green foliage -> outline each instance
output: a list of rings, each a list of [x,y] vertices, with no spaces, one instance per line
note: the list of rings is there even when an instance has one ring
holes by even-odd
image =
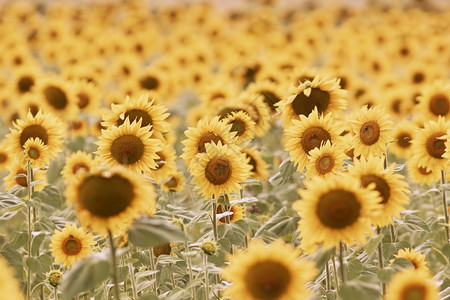
[[[162,244],[166,242],[175,241],[181,241],[185,239],[184,235],[179,228],[164,220],[145,216],[143,216],[135,221],[128,231],[129,241],[135,245],[141,247],[149,248],[155,246]]]

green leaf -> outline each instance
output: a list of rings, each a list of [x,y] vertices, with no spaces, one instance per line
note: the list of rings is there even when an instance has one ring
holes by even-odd
[[[212,255],[208,256],[208,261],[214,264],[219,267],[223,266],[224,265],[226,260],[226,256],[230,253],[231,247],[231,243],[226,239],[219,239],[218,242],[219,247],[216,255]]]
[[[393,274],[397,272],[396,271],[394,268],[390,267],[386,267],[384,268],[379,270],[377,274],[378,279],[382,282],[384,283],[388,283],[390,280]]]
[[[295,216],[295,217],[288,216],[286,213],[287,207],[283,207],[272,217],[255,233],[255,237],[259,237],[265,231],[269,231],[273,233],[279,237],[287,235],[292,233],[296,231],[298,226],[299,217]]]
[[[399,226],[404,226],[408,228],[409,230],[413,231],[417,231],[430,233],[431,231],[429,227],[425,221],[419,217],[415,215],[411,214],[407,214],[404,218],[402,223],[399,224]]]
[[[357,259],[353,259],[349,261],[347,265],[348,273],[348,280],[352,280],[360,275],[363,270],[363,265],[361,261]]]
[[[321,250],[315,252],[313,259],[316,263],[318,269],[321,270],[322,270],[327,262],[328,262],[335,252],[335,248],[333,247],[325,251],[321,249]]]
[[[380,234],[370,237],[368,242],[363,247],[368,255],[368,260],[370,260],[377,249],[378,245],[382,240],[384,236],[381,232]]]
[[[94,288],[108,278],[110,273],[109,270],[110,266],[107,257],[104,253],[93,253],[75,264],[69,271],[64,274],[60,288],[64,299],[69,299],[80,293]]]
[[[149,248],[155,246],[172,241],[183,241],[185,237],[184,233],[180,231],[179,227],[172,224],[167,221],[146,216],[144,216],[134,222],[130,228],[128,232],[129,241],[135,245],[141,247]]]
[[[13,246],[13,248],[18,249],[25,245],[26,244],[28,239],[28,235],[27,232],[23,231],[16,231],[11,234],[11,238],[9,242],[9,244]]]
[[[33,232],[32,245],[32,253],[35,254],[39,252],[39,249],[46,236],[47,236],[46,233],[42,232]]]
[[[291,179],[292,175],[295,171],[295,167],[293,162],[291,160],[290,162],[290,157],[287,157],[280,165],[280,171],[271,177],[269,179],[270,184],[276,186],[285,184]]]
[[[246,222],[245,220],[239,220],[235,222],[230,224],[220,224],[218,227],[218,236],[222,238],[228,239],[231,244],[238,246],[244,246],[245,242],[245,239],[247,235],[249,230],[249,226]]]
[[[360,281],[349,281],[341,285],[339,290],[338,299],[348,300],[351,299],[380,299],[380,287],[378,284]]]
[[[41,202],[49,205],[55,208],[60,209],[62,208],[62,199],[59,188],[57,186],[51,185],[47,185],[41,191],[37,191],[33,194],[33,198],[38,198],[42,201]]]
[[[47,252],[37,257],[30,257],[26,259],[26,264],[29,269],[34,273],[38,274],[42,274],[50,270],[51,265],[52,263],[52,259],[51,254]]]

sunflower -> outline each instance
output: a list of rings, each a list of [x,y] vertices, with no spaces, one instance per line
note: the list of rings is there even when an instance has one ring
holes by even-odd
[[[277,240],[266,246],[263,241],[258,240],[251,242],[246,251],[238,252],[233,255],[229,256],[230,264],[223,269],[223,278],[228,281],[234,283],[225,290],[225,294],[231,296],[236,299],[246,299],[250,300],[263,299],[277,299],[281,300],[302,299],[306,299],[310,293],[306,287],[306,284],[313,279],[317,272],[316,268],[314,263],[304,258],[299,258],[300,254],[300,250],[285,244],[282,240]]]
[[[440,169],[434,169],[427,167],[423,167],[419,165],[419,157],[413,157],[408,159],[408,176],[413,182],[423,186],[430,186],[434,183],[439,182],[441,178],[441,174]]]
[[[87,256],[93,251],[91,246],[96,244],[93,234],[88,232],[82,227],[78,228],[75,224],[66,223],[65,228],[60,231],[55,229],[54,233],[51,238],[51,244],[49,245],[57,263],[62,263],[64,267],[70,268],[77,261]]]
[[[281,100],[278,105],[282,112],[283,127],[287,127],[291,125],[293,120],[299,120],[301,115],[302,116],[308,117],[316,107],[318,113],[326,115],[330,112],[336,113],[343,110],[347,107],[347,100],[345,99],[347,92],[340,88],[340,83],[338,79],[333,79],[331,80],[327,77],[316,75],[312,81],[307,80],[297,86],[291,86],[289,92],[289,96]]]
[[[386,300],[408,300],[412,299],[425,300],[438,300],[439,298],[438,294],[439,292],[438,284],[433,279],[430,273],[426,271],[413,269],[412,268],[401,272],[396,273],[391,279],[387,288]]]
[[[172,192],[178,192],[183,190],[184,189],[184,185],[186,180],[184,175],[183,172],[178,172],[176,173],[170,174],[162,183],[162,187],[163,191],[167,192],[171,191]]]
[[[19,153],[23,151],[26,141],[31,138],[39,138],[48,149],[49,157],[54,158],[58,152],[62,150],[63,143],[64,129],[65,127],[61,121],[50,113],[43,113],[40,111],[34,116],[29,112],[24,120],[19,119],[14,125],[15,129],[11,129],[11,133],[6,136],[9,142],[9,150],[13,153]]]
[[[192,159],[199,153],[205,153],[206,149],[205,145],[209,143],[214,143],[216,144],[220,141],[224,146],[232,143],[235,133],[230,133],[232,125],[227,125],[221,121],[220,122],[219,115],[210,119],[202,119],[198,122],[196,127],[190,127],[184,132],[187,138],[181,142],[184,146],[183,153],[180,157],[184,159],[189,166]]]
[[[130,170],[135,172],[146,171],[157,167],[156,160],[160,157],[155,153],[162,150],[162,140],[152,138],[152,132],[149,125],[142,128],[142,118],[137,121],[133,121],[130,125],[130,119],[126,118],[124,123],[118,127],[113,125],[112,127],[102,131],[99,141],[95,143],[99,146],[95,154],[99,155],[101,159],[111,166],[121,165],[126,167]]]
[[[243,111],[239,111],[237,112],[231,112],[227,117],[223,119],[223,122],[228,125],[228,124],[232,124],[231,132],[235,132],[236,142],[238,144],[242,144],[248,141],[252,140],[255,134],[255,123],[248,114]]]
[[[332,143],[328,140],[318,148],[317,147],[309,151],[308,162],[306,166],[306,173],[307,177],[321,176],[325,178],[332,175],[337,175],[342,167],[343,167],[346,156],[341,146]]]
[[[41,75],[41,71],[37,67],[33,67],[25,66],[14,70],[13,77],[11,81],[14,89],[17,95],[23,95],[31,92],[33,87],[38,79]]]
[[[86,80],[75,80],[73,82],[74,92],[77,99],[77,105],[80,111],[91,113],[95,112],[99,108],[100,102],[100,91],[97,85],[93,83]]]
[[[437,80],[430,84],[424,87],[421,93],[416,99],[420,102],[417,106],[417,111],[423,113],[427,119],[435,119],[440,116],[448,118],[450,117],[450,82],[441,80]]]
[[[248,159],[243,154],[228,146],[223,144],[219,140],[218,144],[210,143],[205,144],[206,152],[197,154],[191,165],[191,173],[194,177],[192,181],[196,186],[195,189],[200,189],[205,198],[208,199],[212,196],[218,198],[220,194],[225,193],[237,192],[241,189],[239,183],[243,183],[250,175],[250,171],[251,167],[248,163]]]
[[[417,160],[419,166],[434,170],[439,169],[445,170],[447,159],[443,156],[446,150],[445,141],[442,139],[446,134],[450,124],[442,117],[438,117],[438,121],[430,121],[425,123],[423,129],[418,129],[416,132],[416,137],[412,142],[412,148],[413,158]]]
[[[1,256],[0,261],[0,289],[2,292],[0,296],[0,300],[23,300],[24,298],[21,286],[19,282],[15,277],[15,273],[5,260]]]
[[[33,94],[32,93],[28,93],[22,96],[21,95],[19,111],[20,118],[26,118],[28,112],[31,112],[32,116],[36,116],[36,115],[41,108],[42,105],[40,99]]]
[[[281,99],[281,92],[279,86],[275,83],[268,80],[260,81],[250,84],[246,89],[252,92],[263,96],[263,101],[268,107],[272,113],[276,113],[276,105]]]
[[[270,126],[270,111],[264,101],[264,97],[256,92],[247,91],[245,92],[241,92],[236,99],[236,102],[244,107],[247,112],[255,123],[255,132],[256,136],[262,136],[266,133]]]
[[[310,151],[328,141],[332,144],[337,143],[341,143],[341,139],[340,134],[342,130],[336,125],[332,114],[323,115],[318,113],[317,108],[314,108],[312,113],[307,117],[303,115],[300,115],[300,120],[292,120],[291,126],[285,129],[284,134],[286,141],[285,146],[285,150],[289,152],[291,157],[291,161],[295,162],[298,171],[301,173],[308,163],[308,158]]]
[[[103,115],[104,123],[103,121],[102,125],[109,128],[113,126],[119,126],[123,124],[128,117],[130,123],[138,120],[142,120],[141,124],[142,128],[151,125],[148,129],[153,131],[153,137],[161,139],[163,134],[171,130],[170,124],[166,120],[169,115],[166,111],[167,109],[163,106],[154,103],[154,99],[150,99],[148,93],[146,93],[137,98],[127,96],[125,102],[122,104],[111,104],[111,112]]]
[[[78,173],[83,172],[89,172],[94,166],[94,159],[92,158],[92,154],[89,154],[83,151],[78,151],[73,153],[65,159],[65,164],[61,172],[61,174],[67,184],[74,180]]]
[[[5,170],[6,170],[6,166],[12,161],[13,157],[9,151],[8,152],[7,147],[8,141],[5,139],[0,142],[0,171]]]
[[[402,258],[406,259],[411,262],[416,270],[422,270],[427,271],[430,269],[428,269],[426,260],[425,255],[423,255],[420,251],[416,252],[412,249],[408,249],[404,250],[405,249],[400,249],[398,252],[390,262],[391,264],[394,262],[395,258]]]
[[[14,186],[18,186],[24,188],[28,188],[27,180],[26,175],[27,177],[27,163],[23,157],[21,157],[13,160],[7,167],[9,174],[3,179],[6,186],[6,190],[11,190]],[[33,177],[34,177],[32,181],[41,182],[33,185],[35,191],[43,189],[46,185],[45,175],[45,171],[41,170],[35,170],[33,173]]]
[[[74,137],[86,137],[88,134],[88,121],[84,119],[76,119],[68,122],[69,128],[69,136]]]
[[[49,164],[50,159],[47,147],[43,143],[41,139],[37,138],[29,138],[25,143],[24,148],[25,160],[30,162],[33,167],[43,167]]]
[[[229,211],[233,213],[232,215],[228,216],[229,218],[229,222],[232,223],[242,219],[245,217],[245,207],[239,204],[236,204],[231,207]],[[223,213],[223,205],[218,205],[217,208],[216,213],[219,214]],[[219,224],[226,224],[227,222],[226,217],[223,217],[218,220]]]
[[[152,178],[159,183],[166,179],[170,174],[176,172],[176,162],[175,164],[176,155],[175,151],[171,145],[166,144],[161,151],[156,152],[159,158],[155,160],[157,166],[148,171],[147,175]]]
[[[400,174],[394,174],[395,163],[391,164],[387,169],[384,169],[384,157],[369,156],[366,158],[362,158],[359,160],[354,160],[354,165],[349,165],[348,170],[351,175],[358,180],[363,188],[368,188],[377,191],[378,195],[378,200],[382,207],[380,214],[373,217],[372,224],[376,226],[383,227],[389,224],[393,224],[393,217],[400,219],[400,212],[406,209],[404,206],[409,204],[409,198],[406,193],[409,193],[408,184]]]
[[[268,166],[267,164],[262,158],[261,152],[258,151],[256,146],[255,146],[251,148],[241,148],[240,151],[245,154],[246,157],[250,159],[249,162],[251,168],[250,170],[251,174],[250,176],[256,179],[260,179],[265,180],[268,178]]]
[[[301,217],[298,230],[302,239],[302,248],[307,252],[312,254],[315,250],[317,245],[323,244],[324,249],[338,246],[340,242],[351,244],[358,242],[362,243],[366,241],[366,234],[372,233],[369,222],[373,217],[382,208],[376,191],[365,189],[360,189],[359,183],[346,174],[339,176],[331,176],[327,178],[315,177],[310,181],[305,182],[306,189],[299,189],[298,192],[302,199],[294,202],[293,207]]]
[[[376,155],[386,154],[386,146],[392,139],[392,135],[390,131],[393,127],[393,122],[389,120],[389,116],[386,114],[381,106],[374,106],[370,108],[366,106],[361,108],[357,117],[350,121],[354,135],[352,141],[355,157],[360,155],[367,156],[371,154]]]
[[[122,167],[117,167],[109,169],[93,169],[90,173],[84,172],[77,176],[71,184],[67,187],[65,195],[68,203],[75,203],[76,213],[82,226],[103,234],[110,230],[114,234],[123,232],[130,225],[131,221],[140,214],[148,211],[156,206],[155,196],[153,187],[150,183],[146,182],[142,176],[131,173]]]
[[[412,154],[411,148],[412,140],[414,140],[417,127],[413,122],[407,120],[403,120],[396,124],[392,132],[392,136],[395,142],[388,145],[389,151],[393,153],[396,157],[408,159]]]

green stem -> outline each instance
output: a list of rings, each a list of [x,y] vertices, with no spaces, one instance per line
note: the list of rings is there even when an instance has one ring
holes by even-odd
[[[111,250],[111,255],[112,271],[112,275],[114,286],[115,299],[120,299],[119,285],[118,278],[117,269],[116,254],[114,242],[113,235],[110,229],[108,229],[108,232]]]
[[[391,243],[395,243],[396,237],[395,233],[395,229],[394,224],[389,224],[390,233]]]
[[[190,282],[193,282],[193,277],[192,268],[191,259],[189,255],[186,257],[187,265],[188,265],[189,277]],[[195,289],[196,288],[192,287],[191,288],[192,299],[196,299]],[[185,240],[184,244],[186,253],[187,252],[189,252],[189,248],[187,240]]]
[[[171,272],[171,277],[172,289],[174,289],[176,285],[175,284],[174,272]],[[172,264],[169,265],[172,266]]]
[[[335,260],[335,255],[333,255],[332,260],[333,270],[334,276],[333,276],[334,278],[336,290],[339,290],[339,284],[338,280],[337,271]]]
[[[54,286],[54,296],[55,300],[59,299],[58,298],[57,293],[57,288],[58,287]]]
[[[137,294],[136,284],[134,272],[134,268],[132,263],[128,263],[129,274],[131,283],[132,292],[133,296],[133,300],[137,300],[138,299]],[[131,255],[128,256],[131,258]]]
[[[445,223],[444,230],[445,228],[446,243],[449,243],[450,239],[449,226],[448,228],[449,223],[448,208],[446,197],[446,191],[443,187],[442,189],[442,201],[444,216]],[[445,183],[445,173],[442,169],[441,172],[441,182],[443,186]]]
[[[155,272],[152,276],[154,280],[153,287],[154,292],[157,294],[158,294],[157,287],[157,283],[156,268],[154,260],[155,260],[153,252],[153,247],[150,247],[149,251],[150,261],[151,270]]]
[[[378,245],[378,258],[379,266],[380,270],[384,268],[384,263],[382,247],[382,243],[380,242]],[[384,296],[386,293],[386,284],[384,283],[382,283],[382,292]],[[377,234],[380,234],[381,232],[381,231],[380,227],[377,227]]]
[[[214,239],[217,243],[218,239],[217,222],[216,214],[217,210],[217,203],[216,203],[214,198],[213,198],[212,211],[212,223],[213,229]]]
[[[28,228],[27,232],[28,236],[28,242],[27,247],[28,245],[27,251],[28,249],[27,257],[28,259],[32,257],[32,233],[33,227],[32,214],[33,208],[29,205],[28,204],[27,211],[27,222]],[[33,189],[31,184],[33,180],[33,170],[30,162],[27,162],[27,176],[26,174],[28,193],[28,199],[31,204],[32,199]],[[27,266],[27,289],[26,298],[27,300],[31,299],[31,271]]]
[[[207,264],[208,261],[207,256],[206,254],[203,254],[204,265],[205,269],[205,288],[206,300],[208,300],[210,299],[209,294],[210,294],[209,289],[209,276]]]
[[[107,300],[108,298],[108,293],[106,283],[106,281],[104,281],[103,284],[103,299]]]
[[[329,267],[329,261],[327,261],[325,265],[326,275],[326,290],[327,292],[330,291],[331,287],[331,279]]]
[[[346,281],[345,279],[344,264],[344,245],[341,241],[339,244],[340,247],[339,256],[340,270],[342,282],[344,285]]]

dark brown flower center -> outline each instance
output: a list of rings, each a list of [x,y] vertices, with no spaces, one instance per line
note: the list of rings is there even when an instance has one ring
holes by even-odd
[[[360,136],[361,142],[365,145],[369,146],[374,144],[379,140],[380,134],[380,127],[378,123],[374,120],[369,120],[362,125],[360,131]]]
[[[330,154],[324,154],[318,158],[315,163],[315,167],[317,172],[320,174],[326,174],[330,172],[331,172],[335,164],[335,161],[332,155]]]
[[[277,299],[285,293],[292,279],[292,276],[287,267],[280,263],[275,261],[265,260],[267,261],[260,261],[253,265],[249,268],[245,277],[246,285],[251,295],[256,299]]]
[[[402,291],[400,300],[425,300],[426,298],[426,290],[424,286],[415,284],[417,285],[414,285],[408,286]]]
[[[92,175],[85,178],[78,187],[78,202],[88,211],[95,216],[103,218],[107,218],[115,216],[125,211],[131,204],[135,195],[132,183],[128,179],[124,178],[119,175],[114,175],[110,177],[104,177],[101,175]]]
[[[166,164],[165,157],[162,153],[163,152],[156,152],[156,153],[159,157],[159,159],[155,159],[155,161],[157,165],[156,169],[160,169],[162,167]]]
[[[207,164],[205,170],[205,176],[209,182],[215,185],[220,185],[226,183],[231,176],[232,171],[230,162],[227,159],[216,157],[210,160]]]
[[[426,168],[422,167],[419,166],[418,169],[419,173],[421,173],[423,175],[428,175],[432,173],[432,172],[430,169],[429,172]]]
[[[411,137],[409,133],[402,132],[397,135],[397,142],[396,142],[399,147],[404,148],[409,148],[411,145]]]
[[[236,132],[236,136],[241,136],[245,133],[246,129],[246,127],[245,122],[240,119],[236,119],[232,121],[232,126],[230,131],[232,132]]]
[[[124,165],[128,165],[133,164],[139,161],[142,157],[144,153],[145,147],[143,143],[140,138],[139,138],[134,135],[128,134],[129,135],[124,135],[116,138],[113,142],[110,149],[111,154],[114,159],[119,163]]]
[[[158,88],[159,86],[159,80],[156,78],[152,76],[147,76],[143,78],[139,81],[139,82],[142,88],[148,90],[154,90]]]
[[[80,162],[75,164],[74,164],[72,168],[72,172],[73,174],[77,174],[78,171],[89,171],[90,168],[84,163]]]
[[[44,89],[44,95],[47,102],[54,108],[58,110],[63,110],[68,104],[68,100],[66,94],[63,90],[58,87],[54,86],[49,86]]]
[[[429,155],[434,158],[440,159],[444,158],[442,156],[445,152],[445,141],[437,138],[439,138],[446,134],[443,132],[436,132],[431,135],[431,136],[427,138],[426,143],[426,148]]]
[[[29,92],[34,85],[34,80],[32,77],[28,76],[23,76],[25,77],[20,78],[17,84],[18,89],[20,93],[24,93]]]
[[[402,101],[401,99],[394,99],[391,103],[392,110],[396,113],[398,114],[401,113],[401,109]]]
[[[27,182],[27,178],[24,176],[19,176],[21,177],[16,177],[15,180],[17,184],[23,187],[27,187],[28,186]],[[20,174],[22,174],[27,175],[27,171],[25,169],[21,169],[16,172],[16,176]]]
[[[71,235],[70,235],[63,241],[62,246],[62,250],[66,255],[71,256],[79,254],[81,252],[82,246],[81,241],[77,238],[76,238]]]
[[[9,157],[4,153],[0,153],[0,164],[4,163],[7,159]]]
[[[44,145],[47,145],[49,136],[48,135],[47,130],[42,126],[38,124],[34,124],[28,126],[23,129],[20,135],[20,143],[22,147],[23,147],[26,142],[29,138],[40,138]]]
[[[361,207],[360,204],[354,194],[354,193],[344,190],[336,189],[338,190],[332,190],[325,193],[320,197],[317,207],[317,214],[322,224],[333,229],[341,229],[351,225],[359,219]]]
[[[425,75],[421,72],[417,72],[413,74],[413,76],[412,80],[414,84],[418,84],[422,83],[425,79]]]
[[[178,186],[178,182],[176,178],[177,177],[171,176],[169,180],[166,182],[166,186],[169,188],[176,188]]]
[[[153,253],[155,257],[159,257],[161,255],[170,255],[171,251],[171,249],[170,242],[166,243],[164,243],[153,247]]]
[[[82,109],[86,107],[89,103],[89,96],[86,94],[82,92],[81,92],[77,94],[78,101],[77,104],[80,109]]]
[[[308,98],[303,92],[297,95],[293,101],[291,105],[296,115],[303,115],[307,117],[313,110],[316,106],[319,114],[324,112],[327,108],[330,102],[330,95],[328,92],[320,90],[319,88],[311,88],[311,92]]]
[[[217,144],[220,140],[223,145],[224,143],[223,139],[212,132],[208,132],[204,134],[203,134],[199,140],[198,144],[197,145],[197,151],[200,153],[204,153],[206,152],[206,148],[204,144],[214,142],[212,143]]]
[[[253,172],[256,172],[257,168],[257,164],[255,159],[250,155],[247,153],[245,153],[246,157],[249,158],[250,158],[249,165],[251,166],[251,170],[249,171]]]
[[[330,133],[321,127],[311,127],[307,129],[306,129],[302,135],[301,140],[301,144],[304,151],[307,154],[313,149],[322,145],[322,143],[327,141],[331,139]]]
[[[260,94],[263,95],[263,100],[269,107],[272,112],[275,112],[276,110],[275,104],[280,101],[280,98],[272,92],[267,90],[265,91],[260,91]]]
[[[130,123],[135,122],[133,121],[139,122],[137,121],[142,120],[141,127],[146,127],[144,126],[152,125],[152,119],[146,111],[139,109],[132,109],[124,113],[124,117],[123,119],[119,118],[117,121],[117,126],[119,126],[123,124],[127,117],[129,118]]]
[[[429,108],[432,113],[437,116],[441,115],[442,116],[446,116],[448,113],[450,109],[450,102],[449,98],[445,95],[441,94],[438,94],[433,96],[430,100],[429,104]]]
[[[39,149],[32,147],[31,146],[28,150],[28,157],[34,160],[39,159],[40,155],[40,153]]]
[[[369,175],[365,175],[361,176],[360,181],[361,179],[361,186],[365,188],[371,183],[375,183],[375,190],[379,192],[379,194],[382,199],[381,204],[386,204],[388,201],[390,197],[390,188],[386,181],[382,178],[376,175],[370,174]]]
[[[73,130],[78,130],[82,128],[83,126],[83,122],[81,121],[71,121],[70,124],[70,128]]]

